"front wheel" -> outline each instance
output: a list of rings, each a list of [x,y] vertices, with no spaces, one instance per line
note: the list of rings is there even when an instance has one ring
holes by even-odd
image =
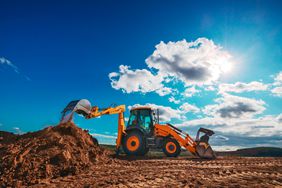
[[[140,133],[136,131],[131,131],[133,132],[129,132],[125,137],[122,144],[124,152],[128,155],[142,155],[144,152],[144,140],[141,133]]]
[[[181,148],[179,144],[176,140],[171,138],[167,138],[164,142],[163,147],[163,151],[167,157],[176,157],[180,154],[181,150]]]

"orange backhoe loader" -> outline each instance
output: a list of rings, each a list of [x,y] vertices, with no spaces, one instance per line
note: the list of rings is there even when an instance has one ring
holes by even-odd
[[[116,152],[118,154],[122,146],[123,151],[128,155],[144,155],[148,152],[150,148],[161,148],[167,157],[177,157],[181,151],[181,147],[186,149],[196,156],[203,158],[212,159],[216,157],[214,152],[209,144],[209,137],[215,133],[209,129],[200,128],[197,133],[196,139],[194,140],[186,133],[178,128],[168,123],[164,124],[159,124],[159,111],[150,107],[138,107],[130,109],[130,116],[128,120],[127,126],[125,126],[124,113],[126,109],[125,105],[115,106],[107,107],[109,108],[100,109],[96,106],[91,107],[90,101],[83,99],[81,100],[71,101],[62,112],[61,123],[72,121],[74,113],[82,114],[87,119],[95,118],[103,115],[118,114],[118,133],[116,141]],[[203,136],[199,137],[201,133]]]

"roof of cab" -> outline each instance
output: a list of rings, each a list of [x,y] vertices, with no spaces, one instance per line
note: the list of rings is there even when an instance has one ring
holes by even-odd
[[[152,108],[148,106],[144,106],[140,107],[134,107],[129,111],[136,110],[143,110],[141,109],[145,110],[147,109],[148,110],[152,110]]]

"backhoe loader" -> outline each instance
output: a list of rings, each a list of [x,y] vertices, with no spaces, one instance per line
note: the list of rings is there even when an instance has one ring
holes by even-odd
[[[121,149],[128,155],[144,155],[152,148],[157,148],[162,149],[165,155],[169,157],[177,157],[181,151],[181,147],[184,148],[194,155],[201,158],[214,159],[216,156],[208,142],[210,135],[211,137],[215,132],[204,128],[200,128],[197,133],[196,139],[194,140],[185,132],[174,126],[169,123],[163,124],[159,124],[159,111],[150,107],[136,107],[131,109],[129,118],[126,127],[124,117],[124,113],[126,109],[125,105],[116,106],[112,106],[102,109],[96,106],[92,107],[89,101],[85,99],[79,100],[71,101],[62,112],[61,123],[69,122],[73,120],[74,112],[81,115],[88,119],[94,118],[105,115],[118,114],[118,132],[116,142],[116,152],[119,153]],[[201,133],[204,135],[200,137]]]

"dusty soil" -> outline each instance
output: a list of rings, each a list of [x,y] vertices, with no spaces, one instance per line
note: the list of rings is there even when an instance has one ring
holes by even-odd
[[[252,158],[226,157],[211,161],[206,161],[184,157],[174,159],[147,157],[144,159],[133,159],[129,160],[124,157],[120,157],[109,162],[92,166],[90,170],[84,172],[78,175],[63,177],[46,181],[33,187],[282,187],[282,158]]]
[[[94,143],[92,137],[86,132],[72,124],[64,124],[53,127],[49,127],[40,131],[23,135],[15,135],[8,133],[0,132],[0,187],[12,186],[13,187],[120,187],[282,187],[282,158],[274,158],[220,157],[215,160],[201,160],[187,156],[183,156],[176,158],[167,158],[154,152],[144,157],[127,157],[122,155],[118,157],[114,156],[112,151],[107,150],[100,147]]]

